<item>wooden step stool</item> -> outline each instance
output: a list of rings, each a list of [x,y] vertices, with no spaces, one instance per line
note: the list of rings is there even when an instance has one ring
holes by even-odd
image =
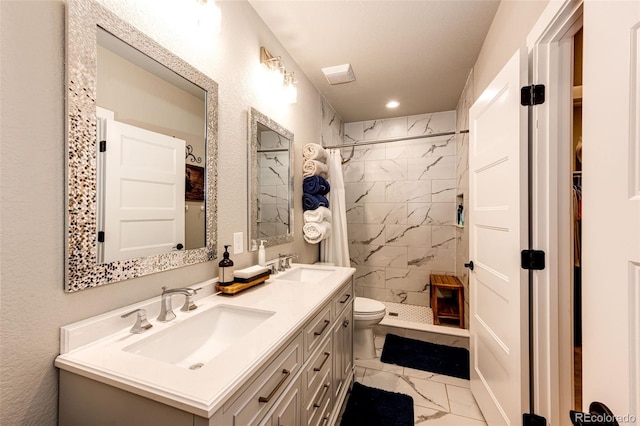
[[[446,275],[430,274],[431,292],[431,302],[433,313],[433,321],[434,325],[440,325],[440,319],[453,319],[458,320],[460,328],[464,328],[464,288],[458,277],[451,275]],[[452,293],[452,297],[438,297],[438,288]]]

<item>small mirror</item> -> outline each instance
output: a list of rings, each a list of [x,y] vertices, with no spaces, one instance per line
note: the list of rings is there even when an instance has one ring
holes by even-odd
[[[74,291],[207,261],[215,258],[216,237],[215,220],[217,109],[217,83],[95,2],[70,0],[67,4],[67,205],[67,270],[66,291]]]
[[[252,107],[249,114],[250,131],[249,150],[249,175],[250,213],[249,233],[251,251],[257,250],[260,240],[265,240],[265,246],[273,246],[293,241],[293,134],[282,126]]]

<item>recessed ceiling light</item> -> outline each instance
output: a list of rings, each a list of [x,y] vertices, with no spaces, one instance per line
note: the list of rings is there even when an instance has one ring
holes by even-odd
[[[385,104],[386,107],[392,109],[392,108],[396,108],[401,104],[397,101],[390,101]]]

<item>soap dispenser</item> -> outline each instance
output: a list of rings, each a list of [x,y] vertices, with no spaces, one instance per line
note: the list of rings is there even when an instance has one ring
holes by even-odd
[[[260,245],[258,251],[258,264],[261,266],[266,266],[266,255],[265,251],[264,242],[267,240],[260,240]]]
[[[223,259],[219,263],[219,284],[222,286],[226,286],[234,283],[234,263],[229,257],[228,247],[231,245],[224,245],[225,249],[223,255]]]

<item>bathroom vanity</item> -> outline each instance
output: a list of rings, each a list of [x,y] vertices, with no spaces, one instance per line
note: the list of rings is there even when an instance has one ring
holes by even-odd
[[[202,287],[194,299],[197,309],[189,312],[179,311],[184,297],[175,294],[173,304],[176,319],[168,322],[156,321],[160,306],[160,296],[149,300],[63,327],[61,331],[61,354],[54,363],[60,370],[59,425],[103,424],[206,425],[322,425],[335,423],[353,378],[353,268],[347,268],[294,264],[292,269],[274,276],[264,284],[232,297],[214,293],[215,279],[192,287]],[[129,332],[136,316],[124,319],[120,316],[135,309],[144,309],[153,327],[139,334]]]

